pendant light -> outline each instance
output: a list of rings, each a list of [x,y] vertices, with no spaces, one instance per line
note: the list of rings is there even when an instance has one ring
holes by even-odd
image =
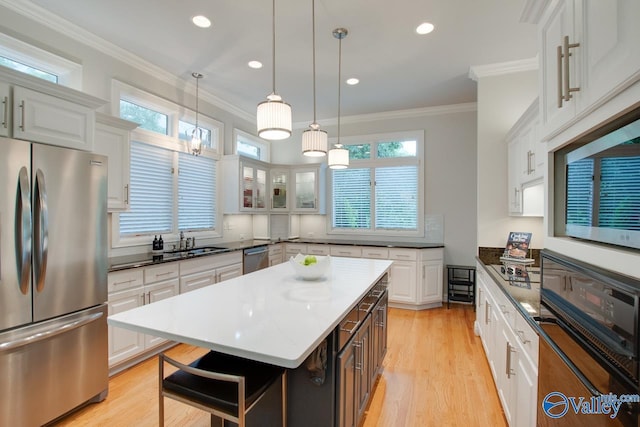
[[[327,152],[328,141],[327,132],[319,129],[319,125],[316,120],[316,66],[315,43],[315,0],[312,0],[312,36],[313,58],[313,122],[309,125],[309,129],[304,131],[302,134],[302,147],[303,155],[311,157],[318,157],[325,156]]]
[[[333,31],[333,36],[339,40],[338,89],[338,119],[337,142],[331,150],[329,150],[328,157],[328,164],[331,169],[346,169],[349,165],[349,151],[343,147],[343,146],[340,142],[340,126],[341,82],[341,49],[342,39],[346,37],[349,32],[343,28],[338,28]]]
[[[201,74],[193,71],[192,75],[196,80],[196,120],[195,127],[192,132],[191,139],[189,142],[189,147],[192,154],[196,156],[201,154],[202,148],[202,142],[203,130],[198,126],[199,90],[199,80],[204,76]]]
[[[267,100],[258,104],[257,109],[257,129],[259,137],[269,140],[280,140],[288,138],[291,134],[292,130],[291,106],[283,101],[281,97],[276,94],[275,75],[275,0],[272,3],[273,8],[272,21],[273,28],[272,35],[273,51],[272,64],[273,68],[272,73],[272,86],[273,90],[271,94],[267,96]]]

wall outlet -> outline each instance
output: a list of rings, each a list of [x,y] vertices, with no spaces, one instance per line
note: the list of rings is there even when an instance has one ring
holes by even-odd
[[[308,232],[307,234],[309,238],[313,238],[314,236],[314,232]]]
[[[240,234],[239,237],[240,240],[244,240],[245,239],[245,235],[244,234]]]

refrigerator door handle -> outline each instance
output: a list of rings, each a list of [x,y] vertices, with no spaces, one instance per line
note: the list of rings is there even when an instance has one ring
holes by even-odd
[[[19,171],[18,180],[18,202],[15,228],[18,235],[16,241],[17,262],[19,262],[18,269],[20,291],[26,295],[29,291],[29,287],[31,264],[32,238],[31,195],[30,191],[29,174],[26,167],[23,166]]]
[[[34,188],[35,195],[34,200],[35,241],[34,262],[35,284],[38,292],[42,292],[44,288],[47,264],[48,246],[48,219],[47,194],[45,185],[44,174],[39,168],[36,173],[36,180]]]
[[[38,332],[10,341],[4,342],[0,344],[0,353],[9,351],[23,346],[32,344],[81,327],[98,319],[103,316],[103,312],[98,312],[83,317],[60,326],[56,325],[56,326],[45,331]]]

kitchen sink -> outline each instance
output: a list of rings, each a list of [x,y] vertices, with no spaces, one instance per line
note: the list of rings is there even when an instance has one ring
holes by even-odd
[[[191,249],[184,251],[189,255],[198,255],[207,253],[223,251],[227,249],[226,248],[214,247],[201,247],[199,248]]]

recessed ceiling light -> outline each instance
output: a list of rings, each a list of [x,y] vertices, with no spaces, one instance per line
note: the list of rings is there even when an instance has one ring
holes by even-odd
[[[423,22],[425,23],[421,23],[416,29],[416,32],[420,35],[424,35],[429,33],[433,31],[435,27],[434,26],[433,24],[427,22]]]
[[[254,69],[258,69],[262,68],[263,64],[261,62],[253,60],[254,61],[249,61],[248,64],[249,67]]]
[[[350,78],[346,80],[346,83],[349,85],[355,85],[359,83],[359,79],[355,78]]]
[[[197,15],[192,18],[192,22],[197,26],[201,28],[207,28],[211,26],[211,21],[206,17],[202,15]]]

